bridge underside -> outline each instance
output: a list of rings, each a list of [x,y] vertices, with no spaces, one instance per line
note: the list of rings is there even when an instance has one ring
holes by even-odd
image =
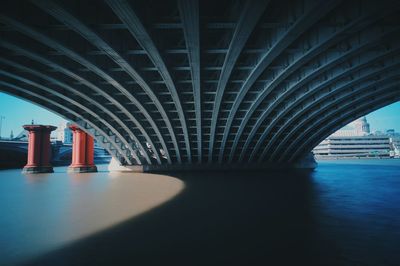
[[[0,15],[0,91],[28,100],[50,110],[75,123],[90,134],[121,164],[150,166],[165,168],[198,164],[247,166],[295,163],[302,159],[322,140],[336,130],[357,118],[400,99],[399,79],[400,65],[400,13],[397,1],[339,1],[335,0],[261,1],[242,0],[200,1],[193,0],[133,1],[116,0],[96,1],[24,1],[3,0]]]

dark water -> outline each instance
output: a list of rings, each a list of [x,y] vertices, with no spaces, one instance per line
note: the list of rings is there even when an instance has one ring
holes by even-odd
[[[349,161],[321,162],[315,172],[214,172],[170,174],[166,176],[100,173],[90,176],[71,176],[61,173],[36,180],[21,176],[17,170],[0,172],[0,205],[4,213],[0,218],[0,264],[23,263],[33,265],[266,265],[400,265],[400,160],[372,160],[368,161]],[[111,216],[116,218],[101,224]]]

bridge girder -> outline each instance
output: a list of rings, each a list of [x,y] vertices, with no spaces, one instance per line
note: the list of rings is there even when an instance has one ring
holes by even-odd
[[[177,91],[174,82],[166,65],[156,46],[139,18],[130,6],[129,3],[123,0],[106,0],[107,3],[115,13],[127,27],[129,31],[135,38],[146,52],[156,68],[157,68],[169,91],[177,111],[183,133],[187,156],[189,163],[192,161],[191,152],[185,117]],[[178,163],[182,163],[180,152],[174,132],[171,135],[176,151]]]
[[[395,91],[390,91],[392,92],[385,91],[385,93],[379,95],[375,95],[371,98],[369,102],[362,103],[354,109],[349,107],[347,111],[344,115],[339,112],[335,112],[336,118],[330,117],[332,119],[327,124],[320,127],[317,131],[312,134],[311,138],[309,137],[306,139],[297,140],[297,144],[300,144],[296,150],[290,157],[289,162],[294,160],[298,156],[300,152],[304,152],[306,150],[311,149],[331,134],[332,130],[335,131],[353,121],[357,118],[390,104],[400,100],[399,94]],[[397,89],[398,85],[391,87],[393,89]],[[320,121],[321,124],[324,121]]]
[[[251,1],[249,0],[244,3],[243,9],[241,13],[236,26],[227,51],[225,57],[224,62],[220,71],[220,75],[217,86],[212,115],[210,139],[209,144],[209,150],[208,161],[212,163],[215,134],[217,119],[219,115],[220,107],[225,88],[231,75],[237,60],[253,30],[264,11],[269,1]],[[222,142],[222,147],[220,151],[219,162],[221,162],[225,137]]]
[[[132,144],[128,143],[128,140],[119,133],[117,129],[106,120],[100,118],[100,116],[89,108],[84,104],[80,103],[76,100],[72,100],[59,92],[55,88],[45,87],[37,83],[22,77],[18,75],[15,75],[0,69],[0,74],[12,77],[17,80],[27,83],[45,91],[49,95],[53,95],[57,96],[61,98],[67,103],[73,104],[87,113],[99,120],[118,137],[131,153],[131,154],[135,154],[135,152],[132,148]],[[96,106],[104,111],[112,117],[118,121],[118,117],[108,110],[104,109],[102,105],[88,97],[84,94],[73,88],[61,82],[39,72],[16,63],[2,58],[0,58],[0,62],[7,64],[27,73],[30,73],[41,78],[41,79],[49,81],[63,88],[72,94],[78,95],[80,98],[86,100],[87,105],[91,104]],[[139,145],[140,150],[144,151],[144,150],[136,136],[132,135],[132,139]],[[151,164],[150,160],[146,153],[144,153],[147,163]],[[122,122],[121,124],[126,127]]]
[[[187,53],[190,67],[192,88],[193,88],[193,96],[195,104],[196,130],[198,163],[202,163],[202,134],[201,111],[201,95],[200,72],[200,36],[199,13],[199,4],[197,0],[179,0],[178,3],[180,14],[183,25],[184,36],[186,44],[187,51],[184,52]]]
[[[6,0],[0,15],[0,90],[37,103],[78,124],[95,138],[124,164],[186,164],[207,162],[213,164],[294,162],[311,150],[313,145],[343,124],[383,105],[398,100],[398,68],[400,61],[400,11],[395,2],[390,0],[344,1],[301,0],[293,1],[260,0],[254,1],[228,0],[219,2],[171,0],[153,2],[158,6],[156,10],[146,1],[111,0],[94,2],[46,0],[28,2]],[[97,11],[95,16],[91,11],[94,3]]]
[[[124,71],[143,88],[147,92],[149,96],[157,106],[160,112],[164,114],[164,119],[166,117],[167,125],[172,132],[172,128],[166,115],[164,110],[156,97],[150,88],[141,76],[133,69],[129,63],[125,60],[110,46],[94,32],[81,22],[70,14],[60,6],[51,1],[43,0],[33,2],[36,4],[46,12],[62,22],[69,27],[74,30],[91,43],[106,54]],[[165,143],[156,125],[151,117],[139,101],[124,88],[120,90],[120,91],[137,106],[151,123],[157,134],[164,150],[168,153]],[[157,159],[158,163],[161,163],[158,151],[156,151],[153,143],[149,136],[146,136],[147,141],[149,142]],[[143,134],[147,134],[142,126],[138,126],[141,130]],[[111,84],[115,82],[112,78],[108,78]]]
[[[303,106],[296,113],[281,125],[278,131],[274,133],[273,137],[269,140],[268,144],[264,147],[264,150],[260,158],[264,158],[266,153],[270,152],[270,149],[287,127],[291,125],[296,117],[303,115],[309,115],[308,111],[313,107],[319,104],[323,100],[332,96],[338,97],[340,91],[346,88],[354,86],[381,73],[398,65],[399,64],[394,64],[380,68],[379,70],[372,71],[369,73],[349,82],[344,81],[342,85],[337,88],[331,89],[330,86],[341,79],[358,70],[362,69],[362,67],[383,59],[384,57],[388,57],[400,51],[396,49],[377,56],[353,67],[345,69],[337,75],[318,84],[312,88],[307,88],[308,91],[299,96],[291,105],[281,111],[274,119],[271,123],[270,130],[279,122],[280,118],[286,117],[287,112],[288,113],[300,105]],[[265,130],[252,152],[250,159],[254,157],[256,151],[262,141],[264,141],[267,135],[271,131]],[[277,146],[271,154],[272,158],[278,149],[285,143],[287,138],[284,139],[284,140],[277,144]],[[317,98],[314,95],[322,91],[321,97]],[[327,92],[323,91],[323,89],[330,90]],[[315,97],[310,99],[310,97]]]
[[[377,36],[366,43],[360,44],[348,51],[345,51],[342,57],[337,56],[326,62],[316,69],[312,69],[308,74],[301,73],[297,83],[288,88],[281,89],[283,91],[272,104],[266,107],[253,127],[251,132],[247,138],[241,153],[239,161],[243,160],[244,152],[250,143],[249,141],[253,138],[261,124],[282,101],[299,90],[308,83],[320,75],[334,66],[339,64],[358,53],[371,46],[378,43],[387,36],[395,33],[399,30],[397,29],[386,33],[386,32]],[[343,39],[339,36],[353,27],[358,26],[365,18],[364,16],[362,19],[358,19],[356,23],[354,22],[329,36],[325,39],[303,54],[275,77],[272,82],[265,86],[262,92],[257,97],[249,109],[249,111],[243,119],[237,135],[236,135],[229,159],[231,161],[236,150],[237,144],[246,124],[259,105],[265,100],[282,81],[314,57],[320,54],[327,47]],[[368,23],[361,23],[363,27],[368,26]]]
[[[41,79],[49,81],[53,84],[63,88],[77,95],[83,99],[87,100],[88,104],[95,105],[112,118],[112,121],[116,121],[120,126],[126,130],[126,131],[135,143],[135,145],[139,146],[140,150],[144,151],[143,147],[136,137],[118,117],[110,110],[109,110],[92,98],[90,98],[79,91],[64,83],[60,81],[49,76],[6,59],[0,59],[2,63],[21,69],[21,73],[30,73],[41,78]],[[58,71],[72,78],[79,80],[87,86],[91,88],[97,92],[108,97],[108,94],[104,92],[93,84],[75,74],[59,65],[44,58],[39,55],[30,52],[19,47],[3,41],[0,41],[0,46],[6,47],[8,49],[16,51],[21,54],[39,62],[47,65],[51,66]],[[106,120],[102,119],[102,122],[106,124],[109,129],[114,132],[125,146],[130,150],[133,155],[134,151],[131,144],[127,142],[126,138],[122,137],[120,133],[109,124]],[[48,88],[47,92],[53,95],[53,91],[57,93],[57,88]],[[147,158],[148,163],[150,163],[149,159]],[[68,97],[66,101],[68,103]]]
[[[275,140],[279,138],[280,133],[298,118],[304,116],[308,119],[311,115],[312,109],[319,105],[324,107],[323,108],[319,107],[319,113],[314,115],[317,116],[323,114],[327,109],[323,104],[325,99],[329,100],[330,94],[324,94],[311,102],[304,107],[294,115],[288,119],[278,132],[273,136],[274,140],[270,139],[272,144]],[[396,63],[388,66],[383,67],[380,71],[373,72],[351,81],[342,85],[338,88],[332,89],[335,94],[335,99],[341,97],[342,97],[341,92],[347,88],[351,88],[361,81],[367,82],[366,80],[369,78],[373,78],[379,75],[379,74],[383,75],[387,74],[384,72],[392,69],[399,68],[400,64]],[[285,145],[290,137],[294,134],[295,130],[293,130],[282,139],[279,143],[276,148],[270,156],[270,161],[277,153],[277,151]],[[304,125],[302,120],[296,124],[295,128],[298,128]],[[263,153],[261,157],[263,158],[267,152],[267,147],[265,147]],[[399,73],[395,73],[395,77],[397,77]],[[359,91],[360,95],[365,91]],[[375,85],[379,82],[374,80]],[[363,88],[369,88],[368,86]],[[354,99],[351,100],[355,101]]]

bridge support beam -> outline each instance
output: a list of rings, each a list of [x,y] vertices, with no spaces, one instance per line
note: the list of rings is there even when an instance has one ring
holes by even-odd
[[[50,162],[51,151],[50,140],[50,132],[56,129],[56,126],[42,125],[24,125],[23,128],[29,132],[28,154],[27,163],[23,169],[23,173],[53,173],[53,168]]]
[[[72,162],[68,169],[68,172],[81,173],[93,172],[97,172],[97,168],[94,164],[94,139],[88,134],[82,130],[76,125],[70,125],[69,127],[73,133]]]
[[[293,162],[293,167],[297,169],[315,169],[317,166],[318,165],[312,152],[310,152],[307,154],[299,160],[294,163]]]
[[[133,172],[140,173],[144,172],[143,165],[121,165],[119,161],[115,158],[113,156],[108,166],[108,170],[111,172]]]
[[[112,158],[107,170],[111,172],[117,171],[118,172],[166,172],[195,171],[238,171],[261,170],[265,170],[267,174],[269,171],[286,169],[284,170],[307,170],[312,171],[317,167],[317,163],[314,158],[314,155],[310,152],[298,161],[291,163],[279,163],[275,162],[271,163],[266,162],[264,163],[245,163],[212,164],[208,163],[200,164],[186,164],[146,165],[121,165],[116,158]]]

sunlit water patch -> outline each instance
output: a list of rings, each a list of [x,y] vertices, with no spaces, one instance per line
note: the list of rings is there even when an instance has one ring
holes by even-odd
[[[179,193],[184,187],[183,182],[175,178],[164,175],[132,173],[111,173],[105,172],[105,166],[100,166],[100,173],[67,174],[65,167],[55,168],[55,173],[51,174],[25,175],[21,174],[21,170],[8,170],[0,171],[0,204],[2,211],[0,219],[0,264],[17,263],[59,247],[107,228],[139,215],[169,200]]]

